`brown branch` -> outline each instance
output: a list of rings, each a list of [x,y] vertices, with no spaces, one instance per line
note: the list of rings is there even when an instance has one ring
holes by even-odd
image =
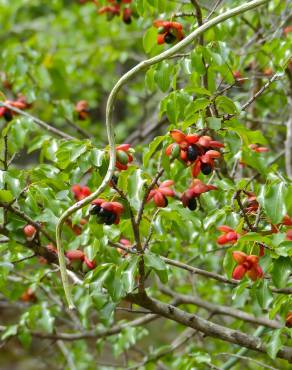
[[[70,119],[66,118],[65,119],[65,120],[69,126],[71,126],[73,128],[78,132],[85,138],[88,139],[92,139],[93,137],[80,127],[72,121]]]
[[[119,189],[117,187],[114,183],[113,187],[127,204],[130,213],[130,217],[136,245],[137,250],[141,253],[141,257],[139,261],[139,281],[138,288],[140,292],[143,292],[145,288],[145,269],[143,255],[143,248],[141,242],[139,226],[139,223],[135,219],[132,208],[128,199],[126,195]]]
[[[208,301],[202,300],[200,297],[182,294],[176,292],[164,286],[160,285],[159,288],[161,292],[171,297],[176,299],[181,304],[191,304],[203,308],[208,311],[214,315],[216,314],[229,316],[234,318],[248,322],[253,324],[260,325],[275,329],[281,328],[283,326],[278,321],[274,320],[270,320],[266,318],[262,317],[256,317],[243,311],[231,307],[215,304]]]
[[[244,360],[249,361],[251,361],[260,366],[260,368],[266,368],[272,370],[280,370],[265,364],[262,362],[256,360],[250,357],[239,355],[241,354],[223,353],[218,353],[220,354],[216,354],[216,356],[225,356],[229,358],[231,357],[235,357],[235,358]]]
[[[22,211],[19,209],[7,203],[0,202],[0,207],[4,208],[17,215],[24,220],[35,227],[38,231],[39,232],[43,234],[48,240],[54,244],[55,244],[55,240],[44,230],[40,224],[32,219]]]
[[[146,324],[160,317],[155,314],[149,314],[145,316],[132,321],[113,326],[109,329],[102,330],[98,331],[92,331],[81,333],[59,333],[53,334],[37,332],[31,332],[32,336],[37,337],[43,339],[62,340],[67,341],[72,341],[84,339],[95,339],[95,340],[103,338],[117,334],[121,332],[121,331],[130,327],[134,327]]]
[[[31,115],[24,111],[9,105],[3,102],[0,102],[0,107],[3,106],[16,113],[30,119],[42,128],[60,137],[68,140],[72,140],[76,138],[64,133],[56,128],[50,125],[36,117]]]
[[[131,302],[137,304],[144,308],[149,310],[152,312],[188,327],[192,328],[201,332],[208,336],[248,348],[252,350],[264,353],[268,353],[266,347],[259,338],[249,335],[237,330],[230,329],[226,327],[216,324],[204,319],[197,315],[188,313],[169,304],[167,304],[149,297],[145,294],[131,294],[126,297]],[[292,348],[283,346],[277,354],[277,357],[290,361],[292,361]]]
[[[139,369],[143,368],[148,363],[152,362],[156,363],[159,359],[169,354],[174,352],[186,343],[195,336],[197,332],[190,328],[188,328],[182,332],[178,337],[174,339],[170,346],[156,354],[152,355],[148,355],[144,361],[132,367],[130,367],[130,370]]]
[[[237,202],[242,214],[245,221],[250,231],[256,231],[256,230],[250,222],[248,217],[246,213],[240,198],[241,190],[237,190],[234,196],[234,200],[235,198]]]
[[[241,112],[245,111],[250,105],[254,103],[255,100],[265,92],[268,88],[276,79],[280,78],[280,75],[276,73],[269,79],[267,83],[262,86],[262,88],[257,91],[241,108]],[[236,116],[236,114],[227,114],[224,116],[224,120],[229,120],[232,118]]]
[[[195,274],[216,280],[223,283],[235,286],[239,285],[241,283],[238,281],[233,279],[229,279],[223,276],[216,273],[197,268],[178,261],[174,260],[161,256],[160,257],[166,264],[174,266],[185,270],[191,272],[189,273]],[[271,287],[272,292],[286,294],[292,294],[292,288],[275,288]],[[246,286],[249,290],[252,286]]]
[[[193,274],[195,274],[219,281],[219,282],[235,286],[239,285],[241,283],[238,281],[233,279],[229,279],[219,274],[205,270],[197,268],[181,262],[167,258],[167,257],[160,256],[161,259],[167,264],[187,271]],[[125,247],[119,243],[115,243],[109,242],[110,247],[119,248],[123,250],[128,253],[137,254],[137,251]],[[292,294],[292,288],[277,288],[271,287],[272,292],[276,293],[287,294]],[[248,290],[253,286],[247,286]]]
[[[246,110],[260,95],[262,95],[275,80],[280,77],[279,74],[274,74],[267,82],[267,83],[262,86],[263,87],[256,92],[242,107],[242,111]]]

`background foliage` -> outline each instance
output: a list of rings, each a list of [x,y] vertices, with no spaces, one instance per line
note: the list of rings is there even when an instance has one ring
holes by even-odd
[[[93,191],[99,186],[106,171],[109,159],[105,126],[105,107],[108,96],[117,79],[138,63],[167,49],[169,45],[156,45],[157,30],[152,24],[156,18],[181,21],[186,35],[198,27],[195,3],[200,5],[204,21],[242,3],[238,1],[211,1],[179,1],[135,0],[131,6],[135,13],[131,25],[126,25],[119,16],[109,21],[96,11],[106,1],[81,3],[71,0],[12,0],[0,0],[0,39],[1,101],[15,100],[20,93],[31,105],[27,111],[29,115],[15,114],[10,122],[1,119],[1,173],[0,316],[1,344],[0,368],[28,368],[109,369],[113,368],[166,369],[236,369],[289,368],[288,362],[276,357],[281,347],[291,345],[291,330],[284,324],[291,307],[292,240],[287,238],[288,225],[281,225],[284,215],[292,216],[291,150],[292,102],[291,64],[292,34],[285,31],[291,21],[291,4],[287,1],[273,0],[257,9],[232,18],[210,30],[180,54],[156,64],[130,81],[119,94],[114,111],[116,143],[130,143],[135,149],[134,160],[127,170],[118,173],[118,192],[109,185],[101,198],[122,202],[125,209],[120,224],[111,226],[99,225],[86,207],[72,215],[63,232],[63,241],[66,250],[82,249],[89,259],[96,261],[96,268],[86,273],[77,269],[70,275],[74,282],[73,297],[78,311],[69,311],[66,306],[55,253],[46,248],[48,244],[55,244],[55,229],[60,214],[75,202],[71,186],[78,183],[88,186]],[[179,197],[191,184],[191,170],[177,160],[171,162],[164,149],[173,141],[168,132],[172,129],[209,135],[226,145],[212,175],[198,175],[203,181],[219,188],[201,195],[198,210],[192,211],[183,207]],[[239,352],[240,347],[184,327],[173,320],[149,317],[148,309],[129,303],[126,295],[137,291],[142,259],[145,267],[147,294],[161,301],[179,304],[181,309],[223,326],[252,335],[261,335],[267,353]],[[139,226],[140,237],[146,247],[144,259],[134,250],[125,257],[114,248],[122,237],[136,244],[131,212],[137,216],[146,190],[162,167],[159,181],[173,179],[176,195],[166,207],[158,210],[153,202],[147,203]],[[265,255],[259,260],[265,276],[254,283],[246,277],[236,285],[231,278],[235,264],[231,251],[239,250],[249,254],[259,254],[259,242],[265,246]],[[221,225],[228,225],[242,235],[236,245],[218,246],[216,241],[220,233],[216,228]],[[243,311],[254,318],[253,322],[218,312],[218,306]],[[79,119],[74,107],[81,99],[89,103],[89,116],[84,120]],[[246,214],[248,191],[255,194],[259,207],[255,213]],[[34,241],[27,240],[22,229],[28,224],[34,224],[39,230]],[[46,130],[36,123],[34,116],[60,130],[61,136]],[[173,266],[167,259],[199,269],[198,274]],[[269,148],[268,152],[251,151],[250,144]],[[235,354],[242,357],[229,367],[225,364]],[[217,306],[208,307],[198,303],[199,299]],[[22,295],[30,289],[30,298]],[[263,325],[262,319],[266,319],[270,325]],[[89,220],[84,226],[81,219]]]

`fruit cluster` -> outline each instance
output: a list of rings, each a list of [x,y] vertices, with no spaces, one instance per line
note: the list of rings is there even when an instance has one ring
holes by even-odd
[[[119,224],[120,220],[120,216],[123,212],[124,208],[122,204],[118,202],[108,202],[103,199],[97,199],[92,202],[92,206],[90,210],[90,214],[92,215],[96,215],[97,217],[97,222],[100,224],[112,225],[113,224]]]
[[[261,153],[268,152],[269,150],[269,148],[260,146],[257,144],[250,144],[249,147],[251,150],[257,153]]]
[[[171,189],[171,186],[175,183],[171,180],[167,180],[163,182],[158,186],[156,186],[156,188],[151,190],[147,198],[147,202],[151,202],[150,201],[152,198],[154,202],[158,207],[165,207],[169,204],[168,203],[167,197],[174,197],[175,193],[173,189]]]
[[[12,107],[22,110],[26,109],[30,107],[30,104],[27,103],[25,97],[21,96],[19,96],[15,101],[7,100],[4,103],[11,106]],[[0,118],[3,117],[8,122],[12,120],[14,115],[16,115],[16,113],[8,108],[0,106]]]
[[[79,201],[87,197],[91,194],[89,187],[80,185],[78,184],[76,184],[71,187],[71,190],[74,195],[74,198],[78,201]]]
[[[222,225],[216,228],[224,234],[220,235],[217,239],[217,242],[219,245],[234,244],[236,243],[240,236],[237,232],[228,226],[224,225]]]
[[[34,302],[33,303],[37,301],[37,298],[32,288],[28,288],[27,290],[22,293],[21,297],[20,297],[22,301],[26,303],[30,302]]]
[[[125,24],[129,24],[132,22],[133,10],[129,7],[124,5],[127,4],[131,4],[132,0],[108,0],[106,1],[112,5],[107,5],[102,7],[98,9],[98,14],[106,14],[107,18],[107,20],[111,20],[116,16],[120,16],[121,12],[122,14],[122,19]]]
[[[119,241],[120,244],[125,247],[125,248],[130,249],[132,246],[131,242],[127,239],[123,238],[122,237]],[[118,248],[117,247],[117,251],[123,256],[121,257],[124,257],[128,256],[128,253],[123,250],[124,249]]]
[[[96,263],[93,259],[92,261],[85,255],[83,251],[77,249],[75,250],[70,250],[65,253],[65,254],[69,261],[69,266],[75,270],[79,270],[82,267],[83,272],[87,272],[87,271],[95,268],[96,267]]]
[[[86,120],[89,116],[89,105],[87,101],[85,100],[80,100],[82,101],[77,102],[75,106],[75,112],[77,113],[79,121],[80,120]]]
[[[245,213],[248,214],[254,214],[258,211],[259,205],[255,194],[251,192],[245,192],[247,196],[247,197],[244,203],[245,209]]]
[[[286,315],[285,325],[290,328],[292,328],[292,311],[288,312],[287,317]]]
[[[166,155],[173,159],[178,158],[188,166],[192,165],[192,173],[193,177],[197,177],[201,171],[205,175],[209,175],[213,171],[215,164],[214,160],[222,155],[218,150],[214,150],[214,148],[221,148],[225,145],[213,139],[209,136],[202,136],[195,134],[190,134],[186,135],[181,131],[176,129],[169,132],[171,136],[175,142],[169,145],[166,149]]]
[[[234,251],[232,254],[234,259],[237,264],[237,265],[234,269],[232,275],[233,279],[237,280],[241,280],[247,273],[248,277],[254,281],[258,279],[263,277],[263,271],[259,264],[259,256],[253,255],[248,255],[240,251]]]
[[[132,155],[134,151],[133,148],[130,147],[130,144],[122,144],[116,147],[116,157],[117,155],[116,164],[116,168],[121,171],[124,170],[126,170],[128,168],[128,164],[132,162],[133,161],[133,157]]]
[[[181,23],[169,21],[159,20],[157,20],[153,22],[154,27],[158,28],[157,44],[162,45],[160,44],[168,43],[166,44],[171,44],[177,41],[181,41],[184,37],[183,30]]]
[[[203,183],[202,181],[198,179],[194,179],[192,182],[191,186],[183,193],[181,199],[184,207],[186,207],[190,209],[191,210],[195,210],[197,207],[197,201],[200,195],[206,192],[217,189],[217,187],[215,186]]]

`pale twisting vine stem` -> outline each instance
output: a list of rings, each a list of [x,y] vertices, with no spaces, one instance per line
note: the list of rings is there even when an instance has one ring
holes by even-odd
[[[110,152],[110,160],[107,172],[99,188],[88,197],[76,203],[65,211],[59,218],[56,228],[56,238],[61,276],[66,298],[70,308],[74,309],[66,268],[66,263],[62,243],[62,228],[67,218],[78,210],[86,206],[102,193],[111,179],[115,169],[116,156],[115,141],[112,117],[116,98],[121,88],[135,75],[151,66],[160,62],[170,57],[179,52],[194,41],[198,37],[206,31],[216,25],[230,18],[267,3],[270,0],[254,0],[227,11],[212,19],[200,26],[181,41],[169,49],[156,56],[141,62],[130,70],[120,78],[113,88],[108,98],[106,110],[106,126]]]

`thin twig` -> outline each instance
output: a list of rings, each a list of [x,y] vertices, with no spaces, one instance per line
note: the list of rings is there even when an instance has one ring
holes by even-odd
[[[244,360],[253,362],[258,365],[262,368],[264,368],[272,370],[281,370],[276,368],[275,368],[271,366],[267,365],[262,362],[258,361],[253,358],[239,355],[238,354],[228,353],[218,353],[220,354],[216,354],[216,356],[236,357],[236,358]]]
[[[55,134],[60,137],[69,140],[74,140],[75,138],[70,135],[67,134],[50,125],[36,117],[31,115],[24,111],[9,105],[3,102],[0,102],[0,107],[5,107],[10,110],[23,116],[30,119],[38,125],[44,129],[50,132]]]
[[[222,1],[223,0],[217,0],[210,12],[205,21],[208,21],[211,17],[216,11],[217,7],[219,6]]]
[[[242,107],[242,111],[246,110],[257,98],[265,92],[272,83],[277,79],[281,77],[280,75],[276,73],[271,77],[267,83],[262,86],[261,89],[256,92]]]
[[[229,279],[226,277],[216,273],[191,266],[185,263],[184,263],[162,256],[159,257],[167,264],[187,271],[193,274],[195,274],[219,281],[219,282],[235,286],[239,285],[241,283],[237,280],[233,279]],[[132,248],[128,248],[119,243],[108,242],[110,246],[115,248],[119,248],[123,250],[128,253],[135,254],[140,254],[136,250]],[[292,288],[273,288],[272,286],[271,290],[276,293],[283,294],[292,294]],[[249,290],[253,286],[246,286]]]
[[[54,244],[55,244],[55,241],[46,230],[44,230],[40,223],[37,222],[32,219],[25,213],[19,209],[11,205],[6,203],[0,202],[0,207],[6,208],[9,211],[17,215],[28,223],[32,225],[50,241]]]

